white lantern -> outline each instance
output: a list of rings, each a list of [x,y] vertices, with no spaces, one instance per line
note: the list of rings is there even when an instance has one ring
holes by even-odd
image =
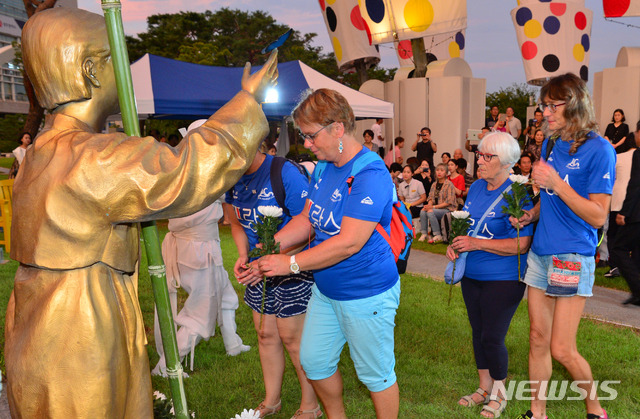
[[[520,6],[510,11],[513,21],[528,83],[534,85],[542,85],[551,77],[570,72],[580,76],[584,81],[588,80],[588,67],[590,54],[592,11],[586,8],[583,0],[570,0],[541,2],[537,0],[520,0]]]
[[[430,36],[424,38],[425,52],[434,56],[438,60],[447,60],[453,58],[464,58],[466,41],[465,34],[465,30]],[[410,39],[394,42],[400,67],[413,67],[413,53]]]
[[[319,0],[320,5],[339,69],[344,72],[352,71],[356,60],[364,59],[367,66],[371,66],[381,61],[377,48],[373,45],[370,28],[361,15],[357,0]]]
[[[410,40],[438,34],[454,32],[465,29],[467,23],[466,0],[360,0],[360,7],[362,16],[369,26],[373,40],[373,44],[390,43],[395,41]]]

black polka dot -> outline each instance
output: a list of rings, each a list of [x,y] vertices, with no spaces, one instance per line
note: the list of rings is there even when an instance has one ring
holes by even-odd
[[[560,64],[559,60],[557,56],[552,54],[548,54],[550,55],[547,55],[543,58],[542,65],[545,70],[549,72],[553,72],[557,71],[560,65]]]
[[[326,10],[326,15],[330,30],[334,33],[337,27],[337,18],[335,13],[331,7],[327,7]]]
[[[580,76],[582,80],[587,81],[588,81],[588,67],[584,65],[580,67]]]

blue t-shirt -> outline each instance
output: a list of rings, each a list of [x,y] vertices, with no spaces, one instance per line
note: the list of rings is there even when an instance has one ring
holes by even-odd
[[[350,194],[347,182],[355,160],[368,151],[364,148],[355,157],[342,167],[337,167],[333,164],[328,163],[317,181],[311,180],[309,197],[311,204],[309,211],[309,219],[315,230],[315,239],[312,243],[312,247],[340,233],[340,228],[343,215],[360,220],[379,222],[388,233],[392,214],[392,196],[394,187],[386,167],[380,158],[365,167],[355,175]],[[351,300],[370,297],[381,293],[391,288],[397,282],[399,277],[394,256],[388,243],[378,232],[374,231],[370,238],[359,252],[334,265],[314,271],[314,277],[319,290],[326,296],[335,300]]]
[[[233,188],[226,193],[225,202],[232,205],[237,218],[246,233],[251,251],[259,242],[255,227],[258,220],[258,216],[262,214],[258,213],[258,206],[278,206],[272,188],[270,177],[270,170],[273,156],[267,154],[265,159],[256,172],[243,175]],[[285,205],[292,216],[300,214],[303,210],[307,198],[309,185],[307,178],[290,162],[285,162],[282,168],[282,176],[285,193]],[[283,212],[282,218],[283,222],[278,227],[278,231],[292,219]]]
[[[467,257],[465,275],[469,278],[482,281],[497,280],[518,280],[518,255],[504,256],[484,251],[470,251]],[[479,179],[470,186],[464,209],[470,213],[472,222],[468,232],[470,236],[485,212],[513,181],[508,179],[496,190],[487,190],[487,181]],[[509,221],[509,215],[502,212],[502,207],[507,205],[506,199],[502,198],[484,220],[476,237],[483,239],[504,239],[517,237],[517,231]],[[533,232],[533,223],[520,229],[520,237],[531,236]],[[520,257],[521,265],[521,276],[525,272],[527,264],[527,255],[523,253]],[[532,208],[531,201],[523,207],[528,210]]]
[[[581,196],[588,199],[589,194],[611,194],[615,178],[615,170],[616,158],[615,150],[610,143],[592,131],[587,139],[574,155],[570,155],[569,150],[574,141],[568,142],[558,139],[549,156],[548,162],[558,173],[563,180],[567,183]],[[587,256],[594,256],[597,243],[597,230],[575,214],[553,191],[541,187],[540,194],[540,217],[532,245],[532,250],[539,255],[551,255],[563,253],[575,253]],[[548,138],[542,145],[543,156],[547,146]]]

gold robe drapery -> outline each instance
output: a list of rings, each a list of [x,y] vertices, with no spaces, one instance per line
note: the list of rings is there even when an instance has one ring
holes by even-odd
[[[258,145],[268,131],[267,120],[252,95],[241,92],[199,128],[191,133],[174,149],[149,137],[129,137],[121,133],[98,134],[80,120],[58,113],[48,116],[44,130],[37,138],[14,185],[11,257],[20,262],[7,312],[5,354],[10,408],[13,418],[152,418],[151,387],[144,329],[137,297],[137,263],[139,252],[139,234],[135,222],[186,216],[208,206],[243,174],[255,155]]]

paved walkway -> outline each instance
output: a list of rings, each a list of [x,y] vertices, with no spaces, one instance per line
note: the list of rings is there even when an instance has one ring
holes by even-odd
[[[630,296],[627,292],[596,286],[593,288],[593,297],[587,299],[586,305],[583,317],[594,319],[608,323],[640,329],[640,307],[632,305],[625,306],[621,303]],[[445,256],[412,249],[408,263],[407,272],[415,274],[429,276],[436,279],[443,280],[443,276],[448,260]]]
[[[594,296],[588,299],[583,317],[590,318],[613,324],[640,329],[640,307],[634,306],[625,306],[621,304],[629,295],[625,292],[596,286],[593,291]],[[439,280],[443,280],[443,274],[448,261],[445,256],[412,249],[407,268],[408,273],[432,277]],[[3,388],[0,397],[0,419],[11,419],[9,412],[6,395],[6,388]]]

